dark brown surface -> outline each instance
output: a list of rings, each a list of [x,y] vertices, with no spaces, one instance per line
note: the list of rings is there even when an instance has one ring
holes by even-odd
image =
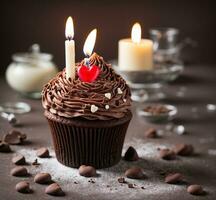
[[[137,21],[141,23],[143,30],[143,37],[148,37],[148,32],[150,28],[157,27],[175,27],[181,30],[180,40],[188,36],[198,42],[198,48],[189,48],[183,51],[183,57],[187,60],[195,62],[210,63],[215,63],[216,61],[214,57],[216,49],[216,36],[215,20],[216,16],[214,0],[168,0],[164,1],[158,0],[102,0],[75,0],[71,1],[67,0],[48,0],[44,1],[24,0],[14,0],[12,1],[3,1],[0,7],[0,12],[1,16],[0,20],[1,28],[0,32],[1,44],[0,52],[1,56],[1,63],[0,74],[3,74],[6,67],[11,61],[11,54],[22,51],[26,51],[32,43],[39,43],[43,51],[52,53],[59,68],[63,68],[65,62],[64,57],[65,23],[68,16],[71,15],[74,20],[76,49],[76,60],[83,58],[83,45],[88,33],[94,28],[98,28],[98,34],[95,48],[96,52],[105,54],[107,59],[112,59],[116,58],[117,52],[118,40],[125,37],[129,37],[132,25]]]
[[[142,190],[143,198],[133,198],[136,199],[144,199],[146,195],[149,200],[159,199],[168,200],[178,199],[191,200],[198,198],[212,200],[216,199],[216,155],[208,155],[208,149],[216,149],[216,112],[209,113],[206,109],[206,103],[216,103],[216,71],[215,66],[188,66],[182,77],[177,81],[166,88],[169,95],[166,101],[177,105],[179,112],[174,122],[178,124],[184,124],[186,128],[187,134],[182,136],[174,134],[166,135],[161,138],[151,139],[144,138],[144,132],[147,128],[152,127],[152,124],[147,124],[135,114],[135,103],[133,109],[134,115],[127,134],[125,146],[133,138],[138,138],[142,139],[144,147],[149,142],[157,144],[162,144],[166,143],[170,144],[185,143],[192,144],[195,149],[195,155],[188,157],[179,157],[177,161],[164,161],[160,159],[142,158],[135,164],[144,168],[149,167],[153,172],[155,168],[162,170],[167,170],[170,172],[177,172],[182,173],[189,183],[202,185],[207,195],[200,197],[195,197],[187,193],[186,185],[180,185],[181,190],[167,190],[148,195],[153,188],[146,188]],[[7,86],[2,79],[0,82],[0,89],[1,93],[0,98],[0,102],[20,100],[28,102],[32,105],[32,112],[18,117],[24,125],[17,129],[27,134],[28,141],[22,146],[12,146],[13,150],[24,148],[37,148],[51,145],[51,138],[46,120],[43,116],[43,111],[41,107],[40,101],[23,99],[21,98]],[[34,189],[34,193],[26,195],[15,192],[14,186],[22,179],[10,176],[10,171],[13,167],[11,161],[13,154],[8,154],[0,153],[0,200],[18,200],[29,199],[33,200],[40,199],[53,199],[53,197],[49,196],[44,193],[44,187],[33,183],[33,177],[24,178],[28,180]],[[99,195],[96,188],[95,193],[87,199],[128,199],[120,191],[115,197],[113,193],[103,195]],[[82,190],[74,190],[71,186],[70,191],[66,191],[66,196],[58,199],[77,199],[79,200],[86,199]],[[0,119],[0,135],[2,136],[12,128],[2,119]],[[154,175],[148,174],[148,180],[153,182],[155,187],[164,182],[164,178],[155,179]],[[185,88],[185,97],[176,97],[176,93],[183,85]],[[140,194],[140,190],[138,190],[136,195]],[[76,186],[78,187],[83,184],[80,183]],[[167,184],[167,188],[172,186]],[[128,188],[128,190],[137,190]],[[155,127],[160,129],[160,126]],[[197,112],[193,111],[197,109]],[[91,184],[89,187],[93,187]]]

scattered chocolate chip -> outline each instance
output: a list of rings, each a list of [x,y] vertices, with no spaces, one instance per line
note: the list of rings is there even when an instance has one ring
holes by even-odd
[[[143,186],[141,186],[141,189],[145,189],[145,187]]]
[[[159,157],[165,160],[173,160],[177,157],[176,156],[175,152],[169,149],[160,149],[159,152]]]
[[[130,183],[128,183],[128,188],[134,188],[134,185]]]
[[[204,194],[204,192],[202,186],[198,185],[191,185],[187,187],[187,192],[193,195],[200,195]]]
[[[88,180],[89,183],[94,183],[96,182],[92,179]]]
[[[178,155],[184,156],[188,156],[192,154],[193,154],[194,150],[193,146],[189,144],[177,144],[174,148],[174,152]]]
[[[81,176],[90,177],[96,176],[96,169],[95,168],[91,166],[81,165],[79,168],[79,173]]]
[[[150,128],[146,130],[145,135],[146,138],[156,138],[157,136],[157,130],[154,128]]]
[[[182,181],[183,176],[181,175],[183,174],[178,173],[174,173],[172,174],[168,174],[165,178],[165,182],[170,184],[174,184],[179,182]]]
[[[145,178],[145,174],[144,176],[143,171],[140,167],[133,167],[129,168],[127,171],[126,169],[125,176],[132,179],[140,179]]]
[[[65,194],[62,190],[60,186],[56,183],[54,183],[46,187],[45,192],[45,193],[50,195],[53,196],[65,196]]]
[[[15,130],[10,131],[8,134],[6,134],[4,135],[3,140],[5,142],[12,145],[15,145],[23,143],[24,139],[25,141],[27,137],[26,134],[20,133],[22,132]]]
[[[49,158],[50,157],[49,152],[49,150],[47,148],[43,147],[39,149],[38,149],[36,153],[37,156],[41,158]]]
[[[51,175],[48,173],[39,173],[35,175],[34,180],[35,183],[43,184],[47,184],[51,182],[52,180]]]
[[[11,152],[11,149],[8,143],[2,142],[0,144],[0,152],[7,153]]]
[[[18,166],[12,169],[10,174],[13,176],[21,177],[29,175],[28,174],[28,172],[26,168],[21,166]]]
[[[130,146],[127,150],[124,156],[124,160],[129,161],[136,161],[140,158],[139,157],[136,150],[131,146]]]
[[[25,165],[26,163],[25,157],[22,155],[18,155],[12,158],[12,162],[17,165]]]
[[[20,192],[21,193],[31,193],[32,191],[30,187],[30,184],[26,181],[22,181],[18,183],[17,183],[15,187],[16,191]]]
[[[37,166],[41,164],[39,162],[38,164],[38,159],[35,159],[32,163],[32,165],[36,165]]]
[[[74,181],[74,184],[78,184],[78,182]]]
[[[118,180],[119,183],[127,183],[125,180],[125,178],[121,177],[119,177]]]

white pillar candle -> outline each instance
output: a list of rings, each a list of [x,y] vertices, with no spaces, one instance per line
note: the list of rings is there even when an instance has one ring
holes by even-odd
[[[133,26],[131,34],[131,39],[129,38],[125,39],[121,39],[119,42],[118,53],[118,64],[121,70],[128,70],[132,71],[139,70],[151,70],[153,67],[153,43],[151,40],[145,39],[141,39],[141,26],[137,23]]]
[[[67,39],[65,42],[65,57],[66,71],[66,75],[67,79],[69,78],[74,79],[75,77],[75,43],[73,39],[74,35],[74,32],[73,21],[71,17],[70,16],[67,20],[66,24],[65,35]]]

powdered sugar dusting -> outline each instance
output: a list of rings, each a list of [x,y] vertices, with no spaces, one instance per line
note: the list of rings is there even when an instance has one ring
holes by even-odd
[[[79,175],[77,169],[70,168],[65,166],[61,164],[56,160],[54,151],[50,148],[50,152],[51,158],[38,158],[36,156],[36,151],[33,149],[22,149],[18,150],[18,153],[24,155],[28,163],[32,163],[36,158],[40,164],[38,167],[32,165],[28,167],[31,174],[34,175],[39,172],[46,172],[50,173],[54,181],[58,182],[66,193],[69,195],[75,192],[79,197],[88,198],[89,196],[94,194],[97,195],[97,199],[111,199],[109,198],[120,199],[137,199],[142,198],[144,194],[153,196],[151,195],[165,194],[168,192],[179,190],[182,190],[182,187],[177,186],[173,185],[166,185],[159,174],[160,168],[161,170],[161,165],[158,165],[159,160],[157,158],[157,148],[166,148],[170,146],[166,145],[158,145],[158,146],[153,143],[149,143],[143,144],[142,141],[143,140],[135,139],[127,143],[124,148],[123,153],[126,151],[129,146],[134,146],[136,149],[140,157],[139,161],[133,162],[127,162],[123,160],[117,165],[113,167],[101,170],[97,170],[98,177],[93,178],[95,183],[89,183],[90,178],[86,178]],[[125,170],[134,165],[137,165],[143,168],[144,172],[148,178],[143,180],[125,179],[130,183],[135,184],[133,188],[128,188],[128,184],[121,184],[116,180],[120,177],[124,176]],[[165,161],[161,160],[159,161],[163,163]],[[106,198],[106,194],[110,195]],[[144,187],[145,189],[140,188]]]

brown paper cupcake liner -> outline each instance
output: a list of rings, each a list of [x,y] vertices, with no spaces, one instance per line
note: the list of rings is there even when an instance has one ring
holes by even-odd
[[[131,112],[128,113],[125,118],[105,121],[97,120],[92,121],[88,120],[80,120],[66,119],[55,115],[45,110],[45,115],[49,123],[52,135],[54,147],[57,159],[61,163],[67,166],[76,168],[83,164],[88,165],[94,166],[96,168],[104,168],[112,166],[118,163],[121,158],[121,154],[124,141],[127,129],[132,116]]]

